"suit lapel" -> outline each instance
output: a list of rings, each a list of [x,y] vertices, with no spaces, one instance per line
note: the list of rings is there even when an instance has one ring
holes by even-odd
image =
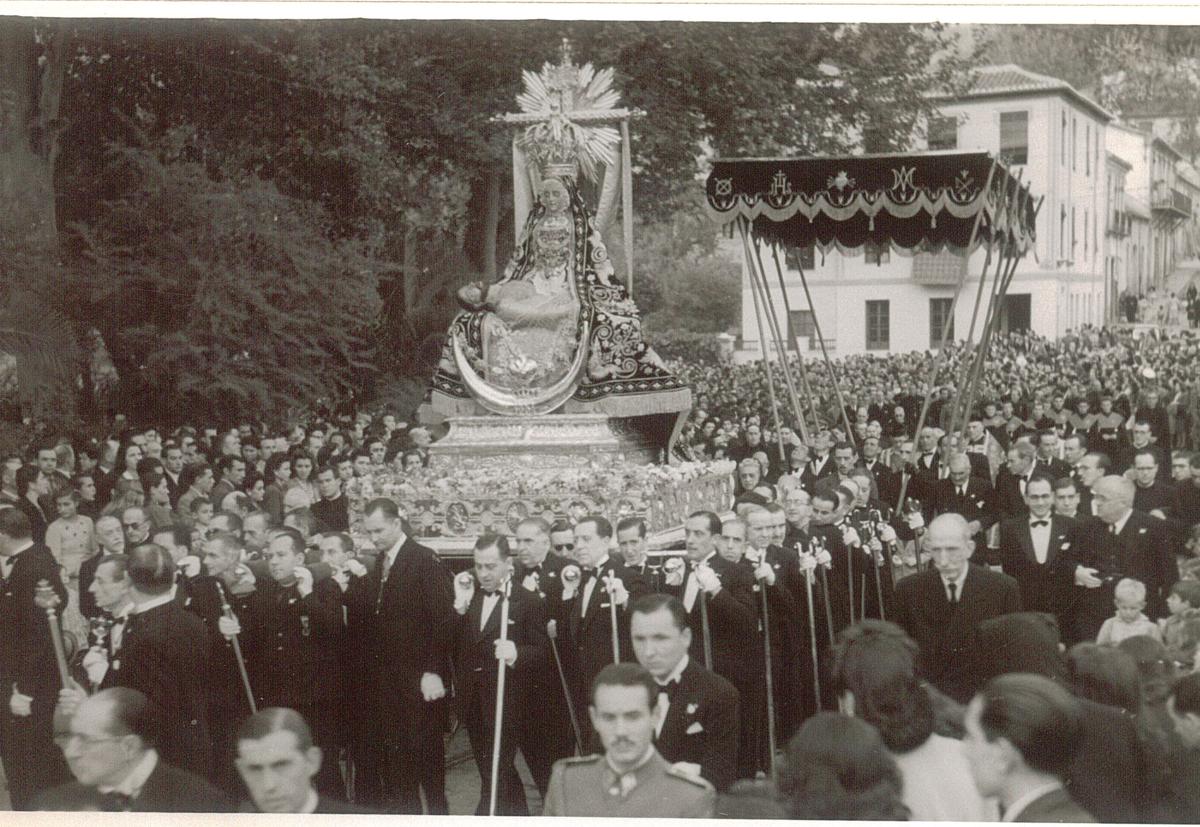
[[[1022,547],[1028,560],[1036,564],[1037,563],[1036,552],[1032,542],[1031,526],[1028,520],[1023,520],[1018,535]],[[1049,557],[1047,557],[1047,562],[1049,561]]]
[[[1067,538],[1066,527],[1062,518],[1057,515],[1052,515],[1050,529],[1051,527],[1050,540],[1047,552],[1047,565],[1051,564],[1056,559],[1057,555]]]

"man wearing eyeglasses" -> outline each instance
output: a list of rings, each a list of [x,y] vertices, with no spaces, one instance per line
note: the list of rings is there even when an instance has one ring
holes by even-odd
[[[159,717],[143,693],[128,688],[111,688],[85,699],[71,718],[67,731],[55,735],[56,740],[76,781],[46,791],[35,801],[34,809],[59,811],[228,812],[232,810],[229,800],[199,776],[163,762],[156,749]]]
[[[550,532],[550,539],[551,547],[555,555],[568,561],[574,561],[574,532],[570,524],[564,520],[559,520],[552,525]]]

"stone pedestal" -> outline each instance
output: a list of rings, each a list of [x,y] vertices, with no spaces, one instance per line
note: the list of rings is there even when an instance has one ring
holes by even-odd
[[[500,468],[517,466],[525,468],[557,468],[585,466],[592,462],[609,460],[637,464],[658,462],[658,448],[640,432],[623,421],[600,414],[560,414],[528,417],[488,416],[449,417],[449,434],[430,446],[429,463],[431,468],[451,472],[457,468]]]

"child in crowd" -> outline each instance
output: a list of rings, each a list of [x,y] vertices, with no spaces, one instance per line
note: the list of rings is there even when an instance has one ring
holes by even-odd
[[[1146,603],[1146,589],[1144,584],[1136,580],[1125,578],[1118,582],[1114,591],[1114,603],[1117,610],[1114,616],[1105,621],[1097,637],[1097,643],[1101,645],[1116,645],[1126,638],[1138,635],[1146,635],[1161,641],[1161,634],[1157,626],[1143,614]]]
[[[81,494],[72,488],[60,493],[55,500],[59,517],[47,527],[45,543],[62,569],[62,577],[68,593],[68,603],[62,616],[64,629],[76,635],[85,635],[78,640],[86,640],[86,624],[80,611],[79,596],[79,577],[81,564],[97,550],[93,520],[89,517],[78,513]]]
[[[1190,668],[1192,666],[1200,639],[1200,582],[1188,580],[1175,583],[1172,587],[1166,603],[1171,616],[1160,621],[1161,627],[1162,639],[1167,649],[1167,657],[1172,661]]]

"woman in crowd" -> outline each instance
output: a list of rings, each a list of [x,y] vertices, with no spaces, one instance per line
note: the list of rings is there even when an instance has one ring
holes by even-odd
[[[779,771],[778,786],[788,817],[793,819],[898,821],[908,819],[908,812],[903,801],[903,782],[895,761],[877,731],[864,721],[833,712],[820,712],[806,721],[789,744],[785,760]]]

